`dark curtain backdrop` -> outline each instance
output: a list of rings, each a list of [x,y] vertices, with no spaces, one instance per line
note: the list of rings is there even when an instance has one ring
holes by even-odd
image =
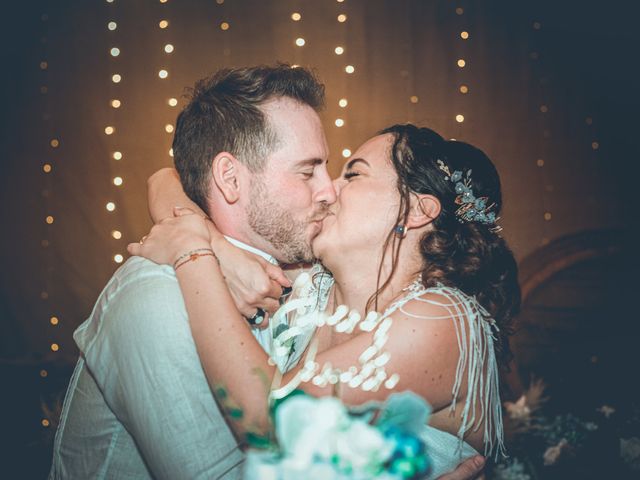
[[[637,221],[638,106],[637,45],[638,19],[636,2],[615,0],[607,2],[483,0],[206,0],[65,0],[42,0],[2,5],[0,93],[2,162],[0,197],[2,216],[0,288],[0,357],[5,365],[29,364],[37,386],[32,401],[38,402],[37,388],[45,388],[49,372],[40,366],[72,362],[77,354],[71,333],[88,315],[98,294],[118,265],[116,255],[126,256],[126,243],[137,240],[151,227],[146,205],[146,178],[160,167],[170,166],[171,127],[182,104],[184,88],[219,68],[282,61],[314,68],[327,86],[327,106],[323,118],[331,150],[331,171],[337,175],[343,161],[342,150],[355,148],[376,131],[393,123],[411,121],[434,129],[447,137],[467,141],[483,149],[495,162],[502,176],[505,205],[501,223],[519,262],[565,237],[591,231],[609,231],[619,242]],[[179,99],[176,107],[167,104],[170,98]],[[349,104],[343,109],[337,102],[344,98]]]

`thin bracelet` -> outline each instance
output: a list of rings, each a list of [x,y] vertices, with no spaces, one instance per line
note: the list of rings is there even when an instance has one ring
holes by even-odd
[[[197,253],[192,255],[176,266],[175,265],[174,270],[176,270],[180,267],[189,262],[194,261],[201,257],[210,256],[216,258],[217,258],[213,252],[209,252],[211,253]]]
[[[175,260],[173,265],[175,270],[177,264],[179,263],[186,258],[198,253],[204,252],[208,252],[215,255],[212,249],[210,248],[201,248],[193,250],[181,255]]]

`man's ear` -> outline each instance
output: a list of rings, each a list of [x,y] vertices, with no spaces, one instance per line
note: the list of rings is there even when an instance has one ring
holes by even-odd
[[[419,228],[429,224],[435,220],[440,213],[441,209],[441,205],[439,199],[432,195],[424,194],[412,194],[411,199],[410,212],[407,221],[406,229]]]
[[[214,158],[212,162],[212,175],[215,185],[224,197],[227,203],[232,204],[236,202],[240,197],[240,187],[241,183],[239,177],[242,166],[235,156],[227,152],[220,152]]]

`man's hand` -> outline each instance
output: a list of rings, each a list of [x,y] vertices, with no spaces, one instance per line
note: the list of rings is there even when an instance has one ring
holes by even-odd
[[[478,455],[468,459],[459,465],[454,471],[439,477],[437,480],[474,480],[482,478],[483,474],[483,470],[485,463],[485,457]]]

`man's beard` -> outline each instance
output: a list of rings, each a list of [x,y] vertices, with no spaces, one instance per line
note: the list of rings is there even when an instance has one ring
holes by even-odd
[[[280,260],[286,263],[312,262],[315,258],[307,235],[308,221],[297,220],[276,201],[270,196],[266,184],[259,175],[255,175],[251,181],[250,201],[247,210],[248,222],[253,231],[270,243],[278,251]],[[317,216],[319,221],[325,215],[319,212]],[[308,220],[315,220],[315,217]]]

